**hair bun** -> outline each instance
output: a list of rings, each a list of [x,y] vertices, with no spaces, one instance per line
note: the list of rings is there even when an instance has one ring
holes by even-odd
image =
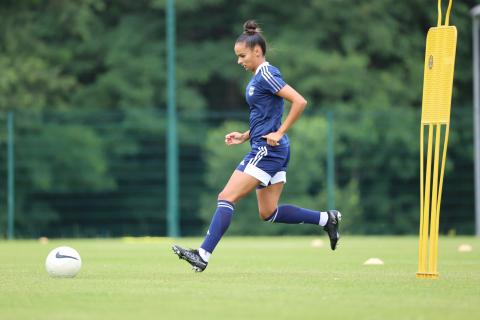
[[[261,30],[255,20],[249,20],[244,23],[244,34],[250,35],[254,35],[256,33],[260,33],[261,31]]]

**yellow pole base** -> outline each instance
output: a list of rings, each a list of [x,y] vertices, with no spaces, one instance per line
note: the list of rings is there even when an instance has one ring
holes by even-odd
[[[437,279],[439,278],[439,274],[437,273],[421,273],[417,272],[416,274],[416,278],[419,279]]]

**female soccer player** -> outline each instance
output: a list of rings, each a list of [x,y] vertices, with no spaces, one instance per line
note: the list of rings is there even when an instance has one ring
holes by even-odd
[[[279,70],[266,61],[266,43],[256,22],[251,20],[244,23],[244,30],[235,43],[234,50],[240,65],[254,74],[246,88],[246,100],[250,108],[250,129],[244,133],[232,132],[225,135],[225,143],[230,146],[250,141],[251,150],[240,163],[218,196],[217,207],[203,243],[198,250],[186,249],[176,245],[172,246],[173,251],[181,258],[190,263],[195,271],[202,272],[207,266],[211,254],[230,224],[236,202],[256,188],[260,218],[271,223],[301,224],[303,223],[319,225],[327,232],[330,239],[331,249],[335,250],[339,237],[338,229],[341,216],[340,211],[332,210],[324,212],[315,211],[286,204],[277,206],[286,178],[286,173],[290,155],[289,141],[286,132],[300,116],[308,102],[297,91],[284,82]],[[281,122],[285,99],[291,102],[291,108],[283,124]]]

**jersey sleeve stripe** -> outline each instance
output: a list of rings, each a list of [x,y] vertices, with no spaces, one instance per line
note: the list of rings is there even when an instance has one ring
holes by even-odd
[[[281,87],[278,82],[274,79],[270,72],[269,72],[267,67],[263,67],[261,70],[262,75],[265,80],[267,81],[274,90],[278,91],[282,88]]]
[[[265,69],[266,76],[267,74],[271,79],[281,90],[282,86],[278,81],[271,73],[268,68],[267,66]]]
[[[280,85],[266,69],[267,68],[263,68],[259,71],[261,71],[262,76],[267,82],[275,91],[279,91],[282,87]]]

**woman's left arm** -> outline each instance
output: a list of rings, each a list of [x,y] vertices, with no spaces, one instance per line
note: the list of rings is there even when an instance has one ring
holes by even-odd
[[[279,145],[279,142],[283,136],[293,124],[300,116],[304,110],[307,104],[307,102],[303,96],[299,94],[296,90],[287,84],[281,90],[277,92],[277,95],[291,102],[291,107],[289,112],[285,120],[277,132],[273,132],[266,135],[262,137],[266,139],[268,144],[272,146],[276,146]]]

